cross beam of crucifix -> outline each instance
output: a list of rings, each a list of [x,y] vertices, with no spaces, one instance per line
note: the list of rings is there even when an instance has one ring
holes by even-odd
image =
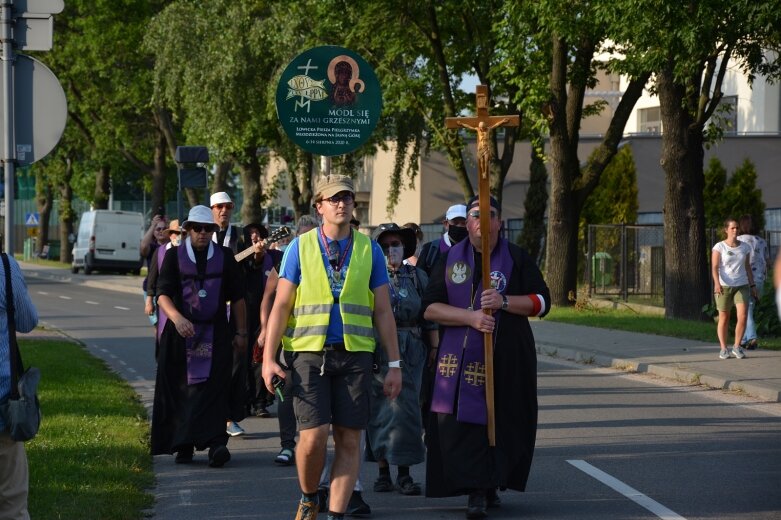
[[[490,135],[491,130],[497,127],[516,127],[520,125],[519,115],[497,116],[489,116],[488,111],[489,101],[488,86],[478,85],[476,89],[476,117],[449,117],[445,119],[446,128],[451,129],[465,128],[477,132],[478,178],[479,209],[482,261],[481,265],[482,285],[484,289],[490,288],[490,187],[489,178],[492,150]],[[490,446],[495,446],[495,422],[493,360],[493,333],[485,333],[484,337],[485,385],[487,416],[487,432]],[[484,313],[491,313],[490,309],[484,309]]]

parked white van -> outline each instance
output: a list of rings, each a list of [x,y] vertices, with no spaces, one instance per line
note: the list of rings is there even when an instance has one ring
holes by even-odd
[[[144,232],[143,214],[137,212],[102,210],[93,210],[82,214],[75,243],[72,250],[73,260],[71,271],[75,274],[82,268],[87,275],[96,270],[128,272],[139,274],[142,264],[140,252],[140,242]]]

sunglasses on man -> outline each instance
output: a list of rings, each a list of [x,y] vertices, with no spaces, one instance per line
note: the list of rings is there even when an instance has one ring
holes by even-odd
[[[211,232],[213,228],[212,227],[212,226],[207,224],[205,225],[198,224],[193,224],[188,228],[196,233],[207,232]]]

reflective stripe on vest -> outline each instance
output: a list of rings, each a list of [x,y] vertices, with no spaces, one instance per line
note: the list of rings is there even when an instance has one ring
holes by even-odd
[[[299,237],[298,245],[301,270],[301,284],[297,287],[295,306],[288,321],[288,327],[283,338],[283,345],[286,350],[299,351],[321,351],[325,342],[331,311],[334,301],[319,242],[319,229],[316,228]],[[350,261],[339,301],[345,347],[349,351],[364,351],[373,352],[375,345],[373,325],[374,293],[368,289],[372,267],[372,245],[369,238],[357,231],[353,231],[353,243]]]

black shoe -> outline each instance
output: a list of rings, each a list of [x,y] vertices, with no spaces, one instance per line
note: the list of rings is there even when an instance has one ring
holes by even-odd
[[[363,499],[360,491],[353,491],[350,498],[345,515],[348,516],[367,516],[371,514],[371,508]]]
[[[401,494],[409,496],[417,496],[421,494],[421,487],[419,483],[414,482],[410,475],[403,475],[405,476],[398,477],[396,483],[396,488]]]
[[[328,503],[329,489],[324,487],[319,487],[317,491],[318,497],[319,508],[319,512],[328,512]]]
[[[466,519],[481,519],[487,517],[486,504],[486,494],[484,490],[480,490],[469,494],[466,515]]]
[[[230,460],[231,456],[228,448],[224,445],[220,445],[215,447],[211,447],[209,450],[209,467],[221,467]]]
[[[389,475],[384,475],[380,474],[376,480],[373,486],[373,492],[389,492],[394,490],[394,485]]]
[[[486,502],[488,508],[499,508],[502,502],[495,487],[487,490],[486,495]]]
[[[258,406],[254,408],[253,415],[256,417],[263,418],[267,418],[271,416],[270,412],[263,406]]]
[[[175,463],[180,464],[184,464],[191,463],[193,459],[194,455],[194,447],[190,446],[189,448],[184,448],[179,450],[176,455],[175,459]]]

